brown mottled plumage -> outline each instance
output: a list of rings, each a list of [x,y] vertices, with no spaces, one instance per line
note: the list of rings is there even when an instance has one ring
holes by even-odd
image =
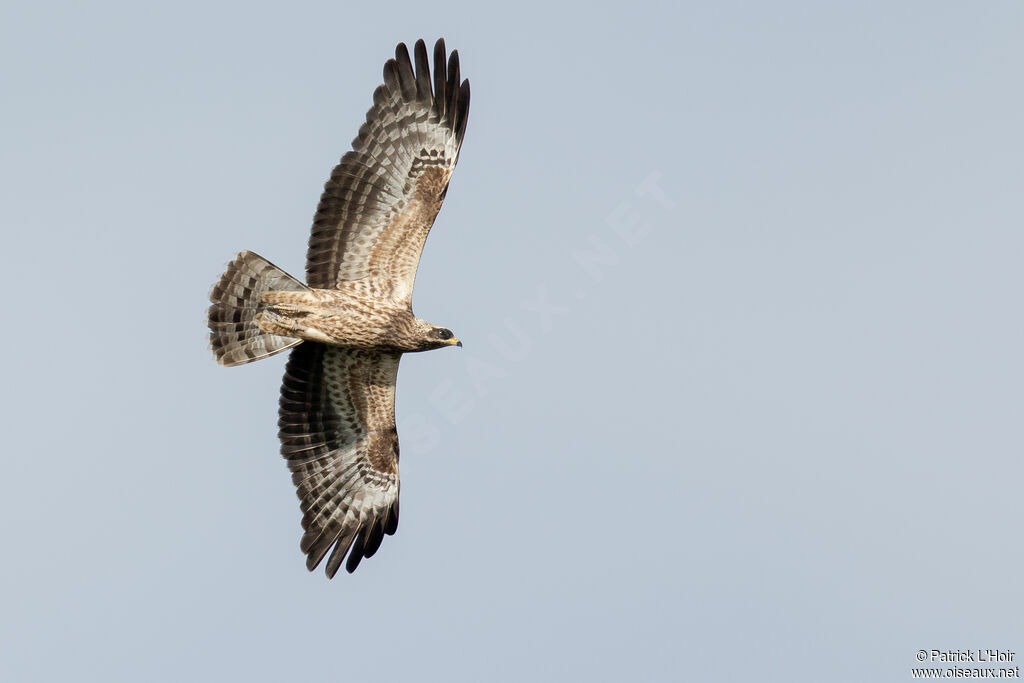
[[[304,511],[301,547],[311,571],[327,556],[326,573],[332,578],[347,555],[346,569],[350,572],[377,551],[385,534],[394,534],[398,524],[399,450],[394,417],[395,384],[401,354],[461,344],[451,332],[414,316],[410,301],[422,248],[444,198],[464,136],[469,104],[469,82],[461,80],[457,51],[447,58],[443,38],[434,46],[434,71],[432,79],[424,41],[416,41],[413,59],[404,43],[384,66],[384,83],[376,89],[366,122],[326,184],[314,220],[307,256],[307,286],[252,252],[240,252],[212,291],[208,317],[213,351],[218,362],[227,366],[244,364],[292,348],[281,390],[278,434]]]

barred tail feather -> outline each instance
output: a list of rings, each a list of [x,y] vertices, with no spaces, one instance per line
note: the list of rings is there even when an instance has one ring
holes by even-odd
[[[208,311],[208,322],[212,349],[218,363],[227,366],[241,365],[275,354],[300,344],[302,340],[263,332],[256,323],[256,316],[262,308],[261,297],[267,291],[305,291],[309,289],[299,281],[253,252],[243,251],[236,256],[210,294],[211,305]]]

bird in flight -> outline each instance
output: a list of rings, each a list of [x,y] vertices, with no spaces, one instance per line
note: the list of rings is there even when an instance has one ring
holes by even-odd
[[[303,534],[300,545],[310,572],[326,558],[326,575],[332,579],[344,560],[349,573],[378,550],[383,538],[397,530],[399,507],[399,446],[394,413],[396,380],[401,354],[462,345],[451,331],[414,316],[411,301],[421,250],[445,196],[465,133],[470,97],[469,82],[461,80],[457,50],[447,57],[443,38],[433,48],[433,75],[424,41],[416,41],[412,56],[403,42],[383,67],[383,84],[376,89],[364,124],[326,183],[315,217],[308,246],[305,284],[251,251],[240,252],[212,290],[208,319],[213,354],[222,366],[241,365],[291,349],[282,384],[279,408],[279,439],[301,502]]]

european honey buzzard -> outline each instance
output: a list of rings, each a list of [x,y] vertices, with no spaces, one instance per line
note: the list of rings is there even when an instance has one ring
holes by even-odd
[[[326,575],[332,579],[346,556],[349,573],[378,550],[384,535],[396,533],[399,508],[399,449],[394,413],[396,375],[402,354],[462,344],[450,331],[415,317],[410,303],[421,250],[444,198],[465,132],[470,98],[469,80],[461,81],[457,50],[447,58],[443,38],[434,45],[432,78],[424,41],[416,41],[412,59],[405,43],[397,46],[395,58],[387,61],[364,125],[326,183],[311,229],[304,284],[251,251],[238,254],[212,291],[208,317],[213,354],[222,366],[242,365],[292,348],[280,392],[279,437],[303,510],[301,547],[311,571],[327,556]]]

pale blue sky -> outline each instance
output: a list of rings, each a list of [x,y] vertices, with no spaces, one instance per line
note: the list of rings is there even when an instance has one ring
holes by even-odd
[[[1022,306],[1024,241],[1024,7],[1019,2],[510,4],[499,10],[477,3],[97,4],[8,2],[0,10],[0,219],[7,247],[5,473],[0,479],[0,521],[7,550],[0,574],[0,679],[14,681],[681,681],[908,681],[918,649],[1006,648],[1024,654],[1022,516],[1024,381]],[[397,417],[402,444],[402,525],[372,559],[332,582],[303,568],[298,503],[276,441],[277,396],[284,356],[229,370],[215,365],[205,344],[207,290],[236,251],[249,248],[301,276],[308,229],[324,180],[357,131],[395,43],[443,35],[460,53],[474,96],[462,158],[424,256],[414,299],[418,315],[454,330],[466,347],[406,357],[399,378]]]

